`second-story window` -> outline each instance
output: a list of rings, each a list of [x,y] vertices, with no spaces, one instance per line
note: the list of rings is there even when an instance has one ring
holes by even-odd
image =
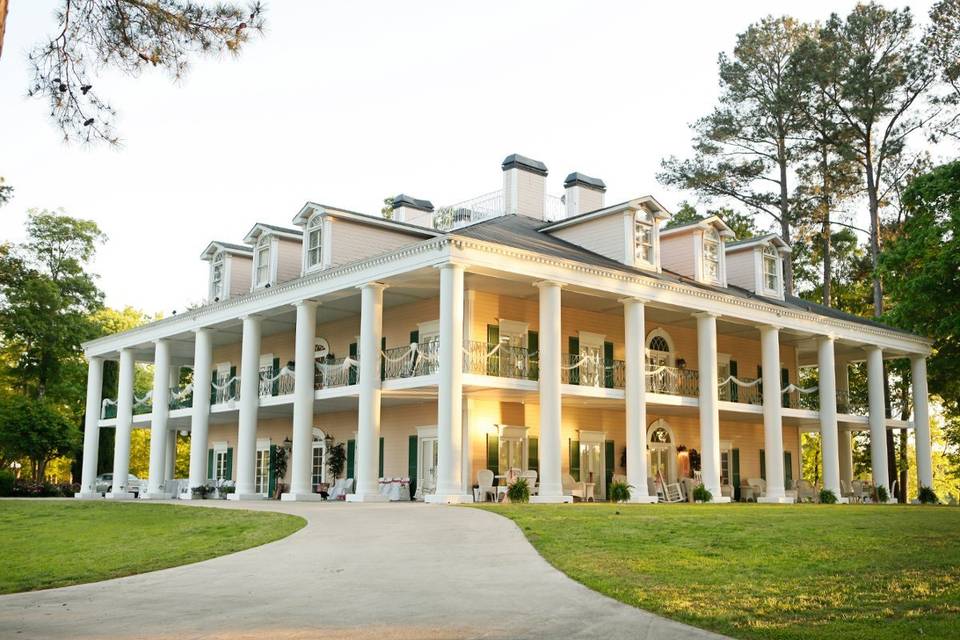
[[[309,269],[321,265],[322,251],[322,230],[323,220],[320,216],[316,215],[309,222],[307,233],[307,268]]]
[[[224,256],[222,252],[216,254],[213,261],[212,266],[211,289],[210,294],[212,300],[223,299]]]
[[[720,277],[719,246],[720,242],[719,235],[715,229],[709,228],[704,232],[703,243],[703,271],[705,279],[709,281],[719,281]]]
[[[765,287],[770,290],[775,291],[779,291],[779,257],[775,248],[768,246],[763,249],[762,256],[764,283]]]
[[[653,221],[649,213],[642,211],[638,211],[635,220],[635,256],[638,263],[650,265],[655,264],[654,256],[653,235]]]
[[[262,237],[259,241],[257,245],[255,256],[256,271],[255,286],[263,286],[269,282],[270,274],[270,237]]]

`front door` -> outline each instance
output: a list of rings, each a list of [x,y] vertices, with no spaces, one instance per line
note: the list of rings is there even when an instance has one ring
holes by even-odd
[[[438,459],[437,437],[420,438],[420,454],[418,460],[418,486],[422,488],[422,494],[432,494],[436,487],[436,482]]]
[[[580,448],[580,475],[582,482],[594,483],[594,495],[596,499],[604,499],[605,495],[605,469],[603,452],[601,443],[595,442],[585,442],[581,441]]]

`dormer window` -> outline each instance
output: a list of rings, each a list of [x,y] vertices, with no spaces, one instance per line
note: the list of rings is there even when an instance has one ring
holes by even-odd
[[[648,212],[642,210],[636,212],[634,236],[635,244],[635,254],[636,262],[640,264],[655,265],[654,246],[654,222]]]
[[[705,230],[703,237],[703,273],[706,280],[711,281],[720,281],[720,238],[718,232],[711,227]]]
[[[271,260],[271,238],[268,236],[263,236],[258,241],[255,252],[255,286],[258,287],[268,284],[270,280]]]
[[[779,256],[776,249],[772,246],[763,247],[762,258],[764,284],[767,289],[773,291],[779,291],[779,281],[780,277],[779,260]]]
[[[319,267],[322,263],[322,232],[323,220],[320,215],[314,215],[310,220],[307,230],[306,267],[308,270]]]
[[[210,295],[210,299],[215,301],[224,298],[223,292],[224,274],[224,256],[222,251],[217,253],[212,262],[212,267]]]

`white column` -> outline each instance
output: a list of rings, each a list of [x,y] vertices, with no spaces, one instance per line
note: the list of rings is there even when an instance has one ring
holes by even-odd
[[[539,456],[540,474],[538,495],[530,497],[532,502],[550,503],[559,502],[572,502],[572,497],[563,496],[561,472],[561,349],[561,285],[555,282],[545,281],[535,284],[539,289],[539,375],[540,423]]]
[[[375,282],[361,286],[361,326],[359,362],[359,379],[358,424],[355,459],[355,474],[356,478],[355,493],[347,496],[347,500],[353,502],[380,502],[388,500],[379,493],[378,471],[381,401],[381,348],[383,292],[387,285]]]
[[[90,357],[88,361],[88,374],[86,400],[81,485],[81,489],[76,498],[87,499],[100,497],[96,490],[96,484],[99,442],[99,423],[101,412],[102,395],[103,357]]]
[[[177,435],[178,433],[177,429],[168,429],[167,434],[167,443],[165,451],[164,478],[165,483],[176,478],[176,471]],[[165,484],[169,488],[173,484]]]
[[[469,496],[462,484],[462,470],[463,404],[462,400],[464,273],[463,265],[454,263],[440,265],[440,323],[438,409],[438,468],[436,493],[426,496],[425,501],[436,503],[449,503],[472,502],[472,492]]]
[[[113,468],[113,490],[107,494],[107,498],[114,499],[128,499],[133,498],[134,494],[128,491],[127,484],[129,473],[135,369],[135,359],[133,349],[123,348],[120,352],[118,380],[117,412],[115,434],[115,444]]]
[[[884,486],[889,490],[889,484],[886,440],[886,414],[882,350],[877,347],[867,347],[867,356],[869,409],[870,442],[873,482],[875,486]]]
[[[208,435],[211,392],[210,382],[212,378],[212,332],[208,327],[195,330],[195,343],[193,373],[193,386],[191,420],[190,453],[189,484],[190,488],[199,487],[206,483],[208,475],[207,465],[208,461]],[[191,498],[193,492],[188,492],[184,497]]]
[[[834,353],[834,338],[830,336],[821,336],[818,340],[818,374],[819,408],[823,473],[823,485],[825,489],[832,491],[838,500],[845,501],[841,496],[839,442],[837,411],[837,400]]]
[[[171,497],[165,490],[164,477],[168,436],[167,431],[169,408],[169,390],[170,344],[165,338],[155,342],[154,371],[152,398],[150,452],[148,490],[144,497],[162,499]]]
[[[292,426],[291,473],[291,484],[289,492],[282,494],[281,500],[321,500],[321,495],[313,492],[311,483],[313,459],[312,455],[315,388],[315,346],[318,302],[305,300],[296,304],[296,318],[293,421]]]
[[[630,502],[639,503],[656,503],[657,497],[649,495],[647,480],[646,429],[646,416],[645,397],[646,391],[645,310],[644,301],[636,297],[620,300],[624,307],[625,337],[625,413],[627,468],[627,483],[632,486]]]
[[[694,314],[697,324],[698,365],[699,371],[699,403],[701,458],[701,475],[704,486],[713,496],[712,502],[730,502],[730,496],[722,496],[720,481],[721,474],[719,421],[719,395],[718,382],[716,314],[708,312]]]
[[[911,361],[912,384],[914,413],[914,421],[918,483],[918,487],[932,487],[933,483],[932,473],[931,440],[929,417],[926,358],[922,356],[912,356]]]
[[[784,483],[782,427],[781,407],[782,403],[782,392],[780,374],[779,327],[766,325],[760,327],[761,337],[763,399],[764,437],[765,466],[766,470],[766,496],[758,499],[758,502],[789,503],[793,501],[786,497]]]
[[[237,480],[235,493],[228,495],[228,499],[239,500],[249,500],[262,499],[261,495],[255,491],[256,440],[259,402],[259,369],[262,328],[262,317],[253,315],[243,317],[241,355],[240,388],[237,447],[234,462]]]

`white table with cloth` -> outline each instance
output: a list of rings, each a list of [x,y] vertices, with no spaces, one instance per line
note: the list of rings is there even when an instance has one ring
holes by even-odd
[[[409,478],[397,478],[389,479],[385,478],[379,480],[379,493],[389,498],[390,501],[410,501]]]

